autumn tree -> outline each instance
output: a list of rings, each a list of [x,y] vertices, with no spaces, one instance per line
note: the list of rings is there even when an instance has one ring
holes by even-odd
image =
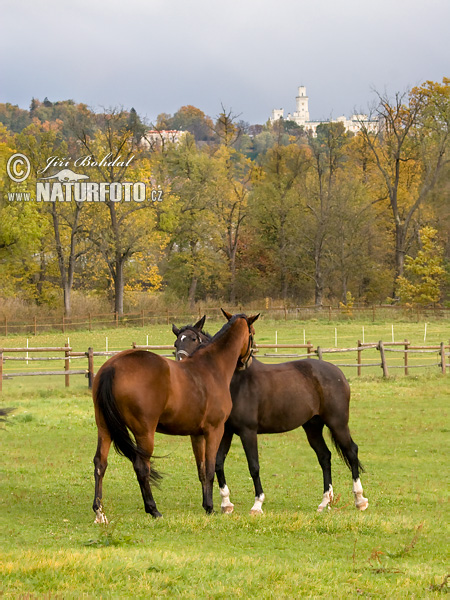
[[[83,206],[82,202],[60,202],[54,201],[41,203],[38,207],[40,212],[48,217],[50,226],[53,232],[51,245],[57,258],[60,287],[63,293],[64,311],[68,317],[71,313],[71,297],[77,260],[84,252],[80,243],[80,217]],[[68,149],[62,135],[62,125],[61,121],[41,123],[36,117],[32,124],[23,130],[17,137],[18,146],[29,158],[34,168],[35,181],[53,174],[49,171],[42,172],[47,164],[47,160],[51,157],[58,157],[62,160],[66,161],[68,157]],[[41,266],[46,265],[44,249],[42,250]],[[43,237],[41,242],[46,243]],[[45,273],[41,273],[42,278]]]
[[[89,238],[105,261],[114,287],[114,310],[119,314],[123,314],[124,290],[124,270],[127,263],[134,254],[144,251],[148,243],[147,239],[153,230],[155,217],[151,213],[152,205],[148,199],[140,198],[140,202],[130,201],[114,201],[109,195],[104,202],[92,203],[88,208],[89,223],[85,227],[85,231]],[[145,154],[140,142],[141,123],[124,110],[113,109],[96,116],[97,130],[93,136],[86,130],[83,123],[74,124],[74,129],[82,148],[87,152],[88,162],[94,165],[89,171],[96,173],[98,181],[111,183],[141,182],[150,187],[149,164],[145,162]]]
[[[252,219],[255,227],[259,230],[262,244],[271,254],[277,281],[277,291],[283,299],[287,299],[293,275],[298,267],[298,256],[297,236],[300,209],[301,205],[301,184],[310,165],[309,153],[305,147],[293,144],[286,146],[276,145],[267,152],[259,172],[255,173],[252,197]]]
[[[23,299],[32,300],[39,299],[36,281],[39,277],[41,264],[39,259],[42,246],[42,240],[48,233],[48,224],[42,216],[34,202],[14,202],[9,199],[9,194],[16,192],[28,192],[27,182],[13,183],[7,175],[6,164],[17,149],[15,136],[0,124],[0,293],[2,297],[21,295]]]
[[[403,275],[404,261],[411,239],[412,224],[420,208],[434,187],[441,172],[448,160],[450,115],[450,80],[444,79],[442,84],[428,82],[411,90],[409,94],[396,94],[392,100],[387,95],[377,94],[378,100],[375,115],[379,122],[379,130],[371,131],[365,122],[361,122],[361,132],[373,155],[385,188],[391,212],[395,237],[395,260],[396,280]]]
[[[169,197],[159,208],[158,228],[170,238],[166,247],[166,263],[164,270],[166,282],[182,296],[187,295],[190,306],[194,306],[199,286],[208,287],[208,279],[217,283],[220,279],[220,261],[217,254],[217,227],[212,205],[212,184],[214,177],[214,165],[208,153],[197,148],[193,136],[188,135],[177,145],[172,143],[167,151],[160,154],[160,168],[157,173],[157,179],[168,191]]]
[[[434,304],[440,301],[441,294],[441,287],[443,283],[445,275],[445,270],[443,264],[443,250],[437,241],[437,230],[428,226],[421,229],[419,233],[419,237],[421,248],[417,253],[416,257],[406,256],[404,272],[404,276],[399,276],[397,280],[398,292],[401,301],[407,304],[416,305],[423,305]]]
[[[165,118],[164,122],[167,128],[186,131],[190,132],[194,137],[196,141],[207,141],[211,139],[213,126],[211,119],[205,115],[203,111],[191,105],[181,107],[170,119]]]
[[[304,251],[309,260],[310,268],[303,273],[314,281],[314,301],[317,306],[321,306],[324,299],[325,286],[334,268],[330,255],[332,246],[330,245],[334,224],[338,217],[337,204],[340,191],[338,190],[339,172],[342,168],[345,156],[344,147],[348,137],[341,122],[317,126],[317,137],[309,136],[309,148],[312,154],[311,165],[305,183],[305,200],[298,240],[299,245]]]

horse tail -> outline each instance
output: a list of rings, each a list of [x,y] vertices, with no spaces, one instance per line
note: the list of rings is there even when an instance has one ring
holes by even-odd
[[[331,437],[335,448],[337,452],[340,457],[351,471],[352,467],[348,454],[348,448],[343,445],[337,438],[334,433],[330,428]],[[360,460],[356,457],[358,468],[363,473],[365,470]],[[352,444],[354,444],[353,440],[350,438]],[[357,448],[356,443],[355,446]]]
[[[15,408],[9,407],[7,408],[1,408],[0,411],[0,421],[6,421],[7,415],[11,412],[15,410]]]
[[[102,414],[116,451],[127,458],[134,464],[137,457],[146,461],[150,459],[149,453],[134,441],[117,405],[112,389],[115,371],[114,367],[110,367],[102,370],[98,375],[99,379],[96,394],[96,400],[97,406]],[[153,467],[150,470],[150,481],[156,485],[163,478]]]

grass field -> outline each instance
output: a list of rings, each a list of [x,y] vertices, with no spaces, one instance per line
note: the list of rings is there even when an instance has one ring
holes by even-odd
[[[330,348],[338,347],[343,348],[356,347],[358,340],[376,343],[380,340],[387,342],[408,340],[411,345],[435,345],[441,342],[450,343],[450,323],[446,320],[438,320],[426,323],[417,323],[409,321],[383,322],[340,321],[332,322],[314,319],[303,321],[269,320],[262,315],[255,325],[257,343],[302,343],[309,340],[315,347]],[[131,347],[132,342],[143,345],[147,343],[157,345],[161,344],[172,345],[175,340],[170,324],[152,326],[147,328],[135,327],[127,327],[93,331],[81,331],[64,334],[57,332],[28,337],[21,335],[0,336],[0,347],[64,346],[68,341],[74,351],[85,351],[91,346],[95,351],[114,350],[122,350]],[[5,360],[4,373],[43,370],[60,370],[64,368],[62,360],[47,362],[31,361],[27,364],[23,362]],[[408,357],[412,373],[439,372],[437,365],[440,359],[437,351],[429,354],[412,354]],[[357,363],[357,353],[353,353],[324,355],[325,359],[339,364]],[[402,375],[403,356],[401,352],[391,352],[387,354],[388,365],[398,365],[391,373],[396,376]],[[377,350],[366,350],[363,354],[363,362],[368,363],[379,363],[381,358]],[[223,320],[219,321],[207,319],[205,329],[211,333],[218,331],[223,324]],[[87,359],[71,360],[70,369],[87,368]],[[380,367],[364,367],[362,373],[368,375],[382,376]],[[357,373],[355,367],[344,367],[344,371],[347,376],[353,376]],[[106,359],[98,356],[95,360],[95,368],[99,367]],[[4,388],[16,388],[15,381],[4,382]],[[279,349],[277,354],[290,353],[294,351]],[[264,352],[274,353],[274,350],[261,350],[259,357],[263,357]],[[415,365],[430,365],[430,367],[416,369]],[[34,377],[32,387],[37,385]],[[177,326],[187,324],[176,322]],[[298,353],[307,352],[300,349]],[[48,355],[55,356],[55,352]]]
[[[94,484],[92,459],[96,449],[96,431],[91,400],[84,377],[73,377],[70,389],[64,389],[63,378],[26,378],[5,382],[0,406],[14,406],[17,410],[0,429],[0,597],[5,598],[254,598],[417,598],[440,597],[448,591],[448,487],[447,483],[449,378],[437,372],[383,380],[379,373],[356,378],[353,370],[350,426],[366,470],[361,479],[370,504],[368,510],[360,514],[353,506],[350,473],[333,452],[333,485],[339,501],[325,514],[315,513],[322,496],[322,473],[301,429],[281,435],[260,436],[261,475],[266,496],[262,518],[248,515],[253,502],[253,487],[239,439],[234,441],[226,463],[227,478],[235,508],[235,514],[205,516],[201,507],[201,490],[188,437],[156,436],[157,469],[166,474],[154,497],[165,519],[155,521],[146,515],[132,465],[112,451],[104,483],[104,505],[111,523],[107,526],[94,525],[92,506]],[[280,343],[299,333],[291,324],[261,323],[257,341],[271,341],[276,326]],[[147,333],[136,329],[111,332],[110,347],[129,347],[132,341],[145,343]],[[106,332],[71,334],[74,349],[99,345]],[[311,342],[324,344],[331,334],[334,343],[334,326],[309,323]],[[429,324],[429,342],[449,339],[448,324]],[[164,326],[152,330],[150,343],[172,343],[173,337]],[[396,324],[399,336],[423,338],[423,323],[415,334],[408,328],[414,324]],[[383,330],[390,334],[390,324],[374,324],[373,340],[382,339]],[[38,336],[39,344],[46,345],[67,341],[63,337]],[[360,323],[340,334],[359,338]],[[21,345],[18,338],[7,338],[7,345]],[[220,496],[215,489],[215,506],[219,510]],[[219,327],[207,325],[212,333]]]

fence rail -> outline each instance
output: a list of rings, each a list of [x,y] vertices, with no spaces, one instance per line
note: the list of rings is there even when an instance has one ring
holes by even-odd
[[[260,358],[279,359],[307,357],[323,360],[324,355],[356,353],[356,363],[333,363],[337,366],[357,368],[357,376],[361,376],[362,368],[381,367],[385,378],[389,376],[389,369],[403,369],[406,376],[411,368],[438,367],[444,375],[450,366],[447,360],[450,355],[450,345],[443,342],[435,346],[411,346],[407,339],[403,342],[393,342],[363,343],[359,340],[357,346],[349,348],[323,348],[319,346],[315,348],[311,342],[304,344],[257,344],[255,350]],[[94,357],[111,357],[121,350],[101,351],[95,352],[91,347],[85,352],[74,351],[67,343],[64,347],[57,347],[0,348],[0,392],[2,391],[3,379],[31,376],[42,376],[65,375],[65,386],[69,388],[71,375],[85,375],[88,379],[88,387],[92,387],[94,376]],[[64,360],[64,370],[8,372],[4,370],[4,361],[49,361],[52,360]],[[424,364],[409,364],[408,357],[413,354],[436,354],[436,362]],[[134,341],[130,347],[137,349],[165,351],[170,350],[170,353],[161,354],[165,356],[173,356],[173,345],[138,345]],[[385,354],[390,352],[401,352],[404,357],[402,365],[388,364]],[[368,350],[377,350],[380,354],[380,360],[376,362],[363,362],[362,353]],[[287,353],[262,353],[261,350],[272,349],[307,349],[307,354]],[[88,360],[87,369],[70,369],[70,360],[83,358]],[[28,353],[49,353],[58,351],[64,354],[59,357],[29,357]],[[8,355],[12,353],[26,353],[28,355],[18,357]],[[402,350],[391,346],[403,346]]]
[[[202,316],[205,311],[211,316],[221,316],[220,308],[203,307],[199,306],[195,312],[170,311],[158,312],[146,310],[121,314],[115,313],[90,313],[70,318],[62,315],[56,318],[33,317],[28,322],[12,320],[7,315],[0,315],[0,334],[5,336],[20,333],[36,335],[45,331],[58,330],[65,332],[80,330],[91,330],[96,328],[143,327],[160,323],[168,324],[172,321],[178,321],[191,320]],[[382,305],[348,307],[342,306],[282,306],[278,307],[267,305],[262,308],[252,308],[252,312],[261,312],[268,318],[289,320],[294,319],[306,320],[320,317],[324,319],[335,320],[359,318],[363,317],[374,321],[378,318],[385,317],[402,317],[414,320],[450,318],[450,309],[441,307],[419,308],[412,309],[400,306]],[[243,306],[233,307],[232,312],[243,312]]]

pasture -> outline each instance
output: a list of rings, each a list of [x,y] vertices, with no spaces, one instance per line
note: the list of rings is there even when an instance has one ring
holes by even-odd
[[[104,503],[110,525],[95,525],[92,504],[94,491],[93,458],[96,446],[96,430],[91,399],[84,376],[73,376],[70,389],[64,389],[64,377],[5,380],[0,405],[17,407],[6,424],[0,424],[0,593],[3,598],[278,598],[309,597],[416,598],[439,597],[448,590],[447,467],[448,445],[448,377],[433,371],[383,380],[377,368],[360,377],[348,369],[352,392],[350,427],[366,471],[360,476],[370,507],[362,514],[354,508],[350,473],[332,448],[333,484],[337,500],[331,509],[319,515],[315,511],[322,497],[322,474],[302,429],[280,435],[259,436],[261,475],[266,496],[263,517],[248,515],[253,502],[253,487],[239,439],[234,439],[225,467],[235,513],[221,516],[218,488],[214,490],[215,515],[206,516],[201,506],[201,490],[189,438],[157,435],[155,445],[156,467],[165,475],[160,488],[153,491],[163,519],[153,520],[143,510],[141,494],[130,462],[111,451],[104,483]],[[76,350],[103,349],[107,335],[110,349],[130,347],[132,341],[155,343],[174,343],[168,326],[157,326],[148,332],[140,329],[70,334],[70,342]],[[279,342],[301,341],[305,325],[312,343],[333,346],[335,332],[333,323],[256,323],[256,342],[272,342],[276,326]],[[394,335],[423,343],[424,324],[396,323]],[[439,322],[428,326],[429,343],[449,339],[448,324]],[[375,323],[368,342],[391,335],[391,324]],[[362,324],[340,324],[340,334],[356,342]],[[39,345],[58,345],[68,340],[60,334],[38,336]],[[17,336],[1,340],[0,345],[22,345]],[[214,333],[222,323],[208,324],[207,329]]]

